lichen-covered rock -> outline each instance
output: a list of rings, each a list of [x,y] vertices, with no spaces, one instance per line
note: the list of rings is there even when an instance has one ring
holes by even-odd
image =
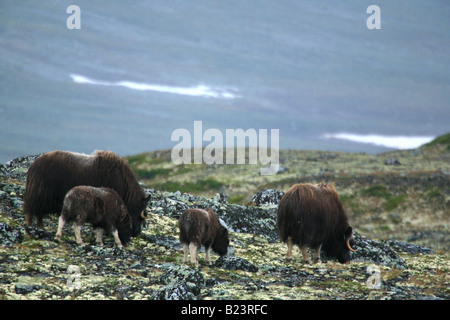
[[[356,245],[357,251],[351,253],[351,260],[356,261],[369,262],[382,265],[400,269],[408,268],[404,260],[386,244],[382,242],[366,238],[362,236],[357,232],[354,232],[354,238]]]
[[[0,174],[8,177],[16,179],[24,183],[26,180],[26,176],[29,166],[42,154],[37,154],[39,155],[35,155],[25,156],[19,157],[7,162],[6,164],[1,166],[0,170]]]
[[[146,240],[147,241],[151,242],[169,249],[170,248],[175,250],[179,250],[183,248],[178,238],[178,237],[169,236],[161,235],[153,235],[143,234],[142,233],[141,238]]]
[[[38,285],[32,285],[20,284],[16,284],[14,287],[15,293],[20,294],[28,294],[41,289],[42,287]]]
[[[239,257],[225,255],[221,257],[214,262],[214,266],[217,267],[229,270],[239,270],[251,272],[256,272],[258,271],[258,267],[257,267],[253,264],[247,260]]]
[[[163,286],[154,292],[153,297],[156,300],[196,300],[196,296],[192,292],[186,282],[176,282],[165,286]]]
[[[273,207],[250,207],[238,205],[231,205],[231,204],[224,207],[220,207],[216,212],[220,218],[224,220],[224,221],[231,230],[236,232],[257,234],[268,239],[271,242],[279,241],[279,236],[276,227],[277,208]]]
[[[383,242],[393,249],[398,252],[406,252],[412,254],[433,254],[435,250],[414,244],[393,240],[387,240]]]
[[[17,210],[20,210],[23,205],[23,197],[25,189],[23,185],[11,184],[0,182],[0,210],[5,212],[9,212],[15,214]],[[18,218],[17,216],[14,218]]]
[[[254,194],[249,202],[250,204],[259,206],[262,205],[278,205],[279,202],[284,194],[284,192],[280,190],[276,189],[267,188],[262,190],[261,190]]]
[[[2,222],[1,224],[0,222],[0,245],[3,246],[11,246],[22,241],[24,236],[23,232],[23,228],[14,228],[7,224]]]
[[[204,278],[202,274],[199,270],[195,269],[185,266],[181,265],[166,264],[162,266],[164,272],[160,279],[161,283],[168,285],[172,285],[176,283],[178,288],[180,283],[183,284],[182,288],[193,294],[195,296],[200,294],[201,289],[205,287],[205,282]]]

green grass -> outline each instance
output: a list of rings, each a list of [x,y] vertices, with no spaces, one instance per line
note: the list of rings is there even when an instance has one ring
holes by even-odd
[[[450,146],[450,133],[449,133],[442,135],[436,138],[430,142],[424,145],[427,146],[431,146],[439,144],[446,145]]]
[[[362,194],[366,196],[380,197],[383,198],[388,199],[392,196],[387,187],[380,185],[374,185],[362,190]]]
[[[137,168],[133,170],[138,178],[138,179],[147,180],[156,178],[159,175],[168,175],[171,173],[172,169],[161,168],[151,169],[141,169]]]
[[[172,182],[174,181],[165,182],[153,185],[153,188],[171,192],[179,191],[183,193],[186,192],[195,194],[201,192],[213,190],[219,191],[224,185],[223,183],[213,178],[208,178],[206,179],[202,179],[195,182]]]
[[[245,197],[245,195],[234,195],[236,196],[229,197],[228,202],[228,203],[235,204],[243,204],[243,201]]]
[[[391,211],[395,209],[402,204],[406,202],[407,196],[406,194],[401,194],[396,196],[395,196],[388,199],[387,200],[385,204],[385,208],[387,211]]]
[[[438,145],[442,145],[446,146],[446,150],[449,151],[450,151],[450,133],[447,133],[436,138],[423,146],[428,147]]]
[[[134,167],[139,164],[145,163],[148,161],[147,157],[145,153],[135,155],[126,157],[126,159],[131,167]]]

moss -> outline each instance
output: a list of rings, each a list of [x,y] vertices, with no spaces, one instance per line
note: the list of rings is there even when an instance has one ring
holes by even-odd
[[[142,154],[132,155],[134,156],[129,156],[125,158],[131,167],[134,167],[140,164],[144,163],[148,161],[147,153],[140,153]]]
[[[375,185],[371,186],[362,190],[362,194],[366,196],[379,197],[383,198],[388,199],[391,197],[391,194],[387,188],[388,187],[386,187],[382,185]]]
[[[243,204],[243,201],[245,197],[245,195],[237,195],[230,197],[228,200],[229,203],[236,204]]]
[[[189,193],[198,194],[199,192],[215,190],[215,191],[219,191],[225,184],[213,178],[205,178],[207,179],[202,179],[195,182],[191,182],[187,181],[181,182],[170,181],[156,184],[153,185],[154,188],[171,192],[179,191],[183,193]]]
[[[402,204],[406,203],[407,195],[403,194],[401,194],[396,196],[388,198],[385,204],[385,208],[387,211],[391,211],[395,209]]]
[[[436,138],[430,142],[424,145],[427,146],[431,146],[440,144],[441,145],[445,145],[450,146],[450,133],[449,133],[442,135]]]
[[[138,179],[145,180],[150,180],[155,178],[160,175],[164,176],[168,175],[172,172],[172,168],[165,168],[145,169],[137,168],[133,170],[135,171],[134,172],[138,178]]]
[[[429,188],[425,193],[426,198],[430,200],[436,199],[442,197],[443,195],[442,191],[440,189],[433,187],[431,188]]]

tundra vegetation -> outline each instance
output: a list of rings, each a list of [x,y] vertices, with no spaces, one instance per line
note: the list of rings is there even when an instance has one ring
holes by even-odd
[[[22,157],[0,166],[0,299],[299,299],[449,299],[450,249],[449,232],[450,152],[448,135],[418,149],[371,154],[313,151],[280,150],[280,171],[275,176],[259,176],[259,165],[174,165],[170,160],[170,150],[151,152],[128,157],[127,161],[150,196],[146,226],[138,236],[133,238],[127,248],[117,248],[112,237],[106,236],[102,247],[95,245],[95,231],[88,225],[83,232],[85,245],[79,247],[70,231],[63,233],[62,242],[57,242],[54,238],[58,223],[58,214],[48,216],[44,221],[45,232],[34,226],[26,227],[23,206],[26,170],[36,157]],[[353,230],[357,252],[352,252],[351,264],[342,264],[333,259],[321,256],[322,264],[309,265],[305,263],[299,250],[294,250],[292,260],[286,260],[286,245],[280,241],[276,228],[276,214],[278,197],[296,183],[321,183],[332,183],[338,192]],[[209,208],[213,209],[229,230],[230,245],[226,256],[211,255],[212,265],[207,265],[201,254],[198,269],[183,262],[183,249],[178,239],[178,220],[182,212],[189,208]],[[78,276],[80,287],[68,286],[68,279]],[[69,266],[77,266],[78,274],[70,274]]]

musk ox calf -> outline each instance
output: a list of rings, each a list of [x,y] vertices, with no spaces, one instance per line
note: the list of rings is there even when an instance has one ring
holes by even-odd
[[[208,264],[211,264],[210,255],[210,249],[222,256],[227,254],[228,246],[229,245],[228,230],[222,225],[220,223],[218,218],[212,209],[205,210],[201,209],[188,209],[179,217],[179,229],[180,231],[179,238],[184,250],[184,257],[183,261],[185,264],[188,260],[188,249],[191,257],[191,263],[198,266],[198,252],[203,244],[205,247],[205,259]]]
[[[339,262],[345,263],[350,261],[350,251],[357,251],[352,248],[350,242],[354,243],[352,229],[350,226],[339,197],[333,186],[321,183],[316,185],[308,184],[297,184],[291,187],[283,196],[280,201],[278,210],[277,225],[281,240],[287,244],[288,249],[287,258],[292,258],[292,249],[294,244],[298,245],[302,252],[304,258],[308,263],[312,262],[307,252],[307,248],[314,250],[314,263],[320,262],[320,250],[323,249],[328,256],[338,259]]]
[[[42,219],[46,214],[61,212],[64,197],[71,188],[81,185],[88,185],[96,187],[106,187],[114,189],[124,201],[131,218],[133,226],[132,236],[137,236],[141,230],[141,225],[146,217],[145,209],[149,200],[126,161],[111,151],[97,151],[91,155],[87,155],[63,151],[53,151],[42,155],[34,161],[28,170],[24,198],[24,212],[26,216],[26,225],[31,226],[34,217],[36,217],[38,227],[42,228]]]
[[[104,230],[113,235],[116,243],[120,247],[127,244],[130,240],[132,231],[132,221],[127,209],[121,197],[113,189],[107,188],[98,188],[90,186],[78,186],[71,189],[65,196],[59,220],[58,230],[56,234],[56,239],[60,240],[62,235],[62,230],[65,223],[74,222],[74,228],[77,244],[83,244],[81,236],[81,227],[86,223],[90,223],[94,227],[96,235],[96,241],[98,245],[103,245],[102,234]]]

